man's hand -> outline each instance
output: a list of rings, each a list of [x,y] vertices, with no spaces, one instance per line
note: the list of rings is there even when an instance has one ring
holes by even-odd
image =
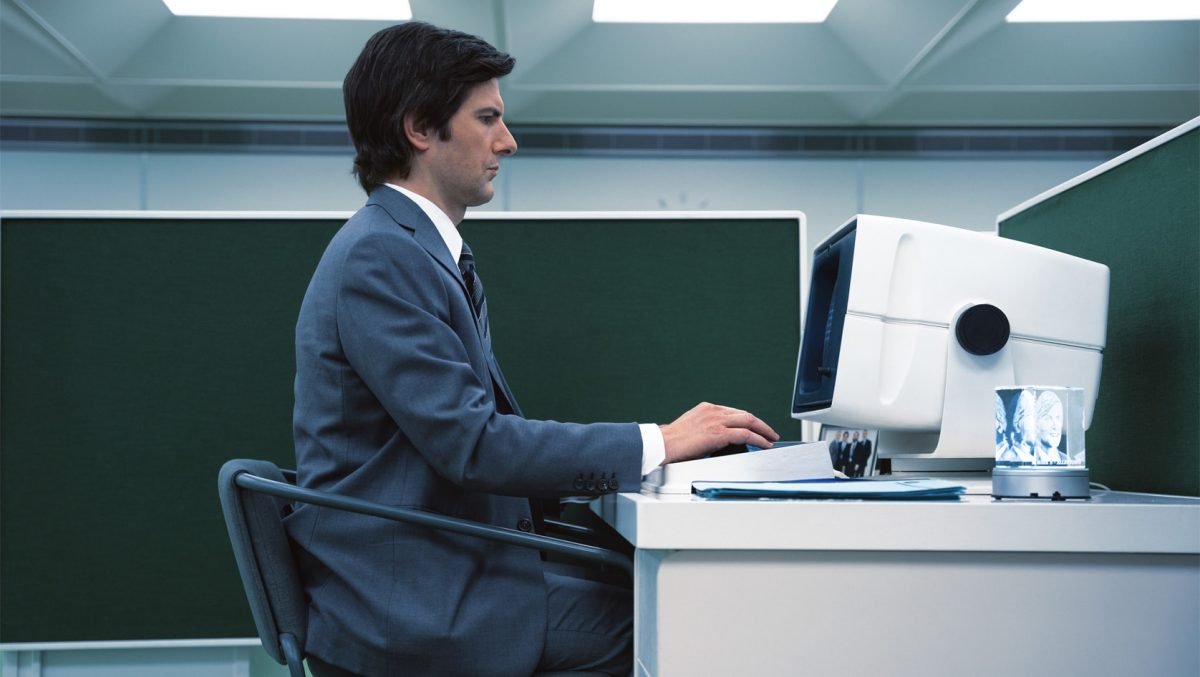
[[[709,403],[701,403],[681,416],[672,423],[660,426],[664,438],[666,457],[664,463],[691,460],[733,444],[750,444],[765,448],[771,447],[773,442],[779,439],[779,435],[764,422],[748,412]]]

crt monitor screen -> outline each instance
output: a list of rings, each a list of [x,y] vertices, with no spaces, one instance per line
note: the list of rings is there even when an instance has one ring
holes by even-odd
[[[812,274],[798,365],[792,412],[796,414],[828,408],[832,402],[840,352],[842,335],[849,296],[856,232],[852,222],[840,235],[814,251]]]

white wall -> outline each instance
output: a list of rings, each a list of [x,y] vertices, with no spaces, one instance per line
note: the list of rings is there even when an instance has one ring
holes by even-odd
[[[812,234],[820,229],[812,224],[841,222],[856,211],[858,202],[858,162],[853,160],[685,159],[531,158],[523,162],[517,156],[510,173],[512,210],[692,210],[798,210],[806,212]]]
[[[812,246],[854,213],[863,212],[930,221],[980,230],[992,230],[996,214],[1101,163],[1104,158],[1064,160],[855,159],[658,159],[636,158],[518,156],[506,161],[497,182],[496,199],[483,210],[803,210],[808,216]],[[13,151],[0,154],[0,209],[241,210],[355,210],[364,198],[350,173],[350,157],[338,155]]]
[[[980,230],[994,230],[996,216],[1040,193],[1103,163],[1102,158],[1094,160],[987,161],[973,160],[874,160],[864,164],[862,211],[868,213],[930,221]]]
[[[137,153],[67,152],[14,152],[0,152],[0,209],[140,209],[142,192],[142,157]]]
[[[0,209],[171,210],[354,210],[361,202],[362,193],[350,173],[351,159],[343,156],[294,154],[136,153],[99,152],[13,151],[0,153]]]
[[[146,157],[146,210],[199,210],[212,209],[235,210],[354,210],[361,204],[363,194],[351,173],[351,158],[342,156],[290,154],[259,155],[255,154],[201,154],[153,153]]]

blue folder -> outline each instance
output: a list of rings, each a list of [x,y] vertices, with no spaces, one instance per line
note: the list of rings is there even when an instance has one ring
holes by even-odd
[[[967,491],[964,486],[942,480],[918,478],[899,480],[854,479],[831,478],[827,479],[812,479],[772,482],[731,482],[699,481],[693,482],[693,492],[700,497],[712,499],[727,498],[793,498],[899,500],[918,499],[956,499]]]

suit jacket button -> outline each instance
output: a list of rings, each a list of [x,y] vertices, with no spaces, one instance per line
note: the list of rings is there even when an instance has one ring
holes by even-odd
[[[532,531],[532,523],[530,519],[526,518],[521,518],[518,522],[517,527],[519,531],[528,532]]]
[[[585,484],[586,491],[593,491],[597,485],[594,480],[588,479]]]
[[[613,491],[617,491],[619,486],[618,481],[615,477],[609,480],[609,488]]]
[[[598,483],[598,487],[600,491],[605,492],[609,490],[609,483],[606,479],[601,479]]]
[[[581,477],[574,480],[574,488],[577,490],[582,490],[585,485],[584,479]]]

